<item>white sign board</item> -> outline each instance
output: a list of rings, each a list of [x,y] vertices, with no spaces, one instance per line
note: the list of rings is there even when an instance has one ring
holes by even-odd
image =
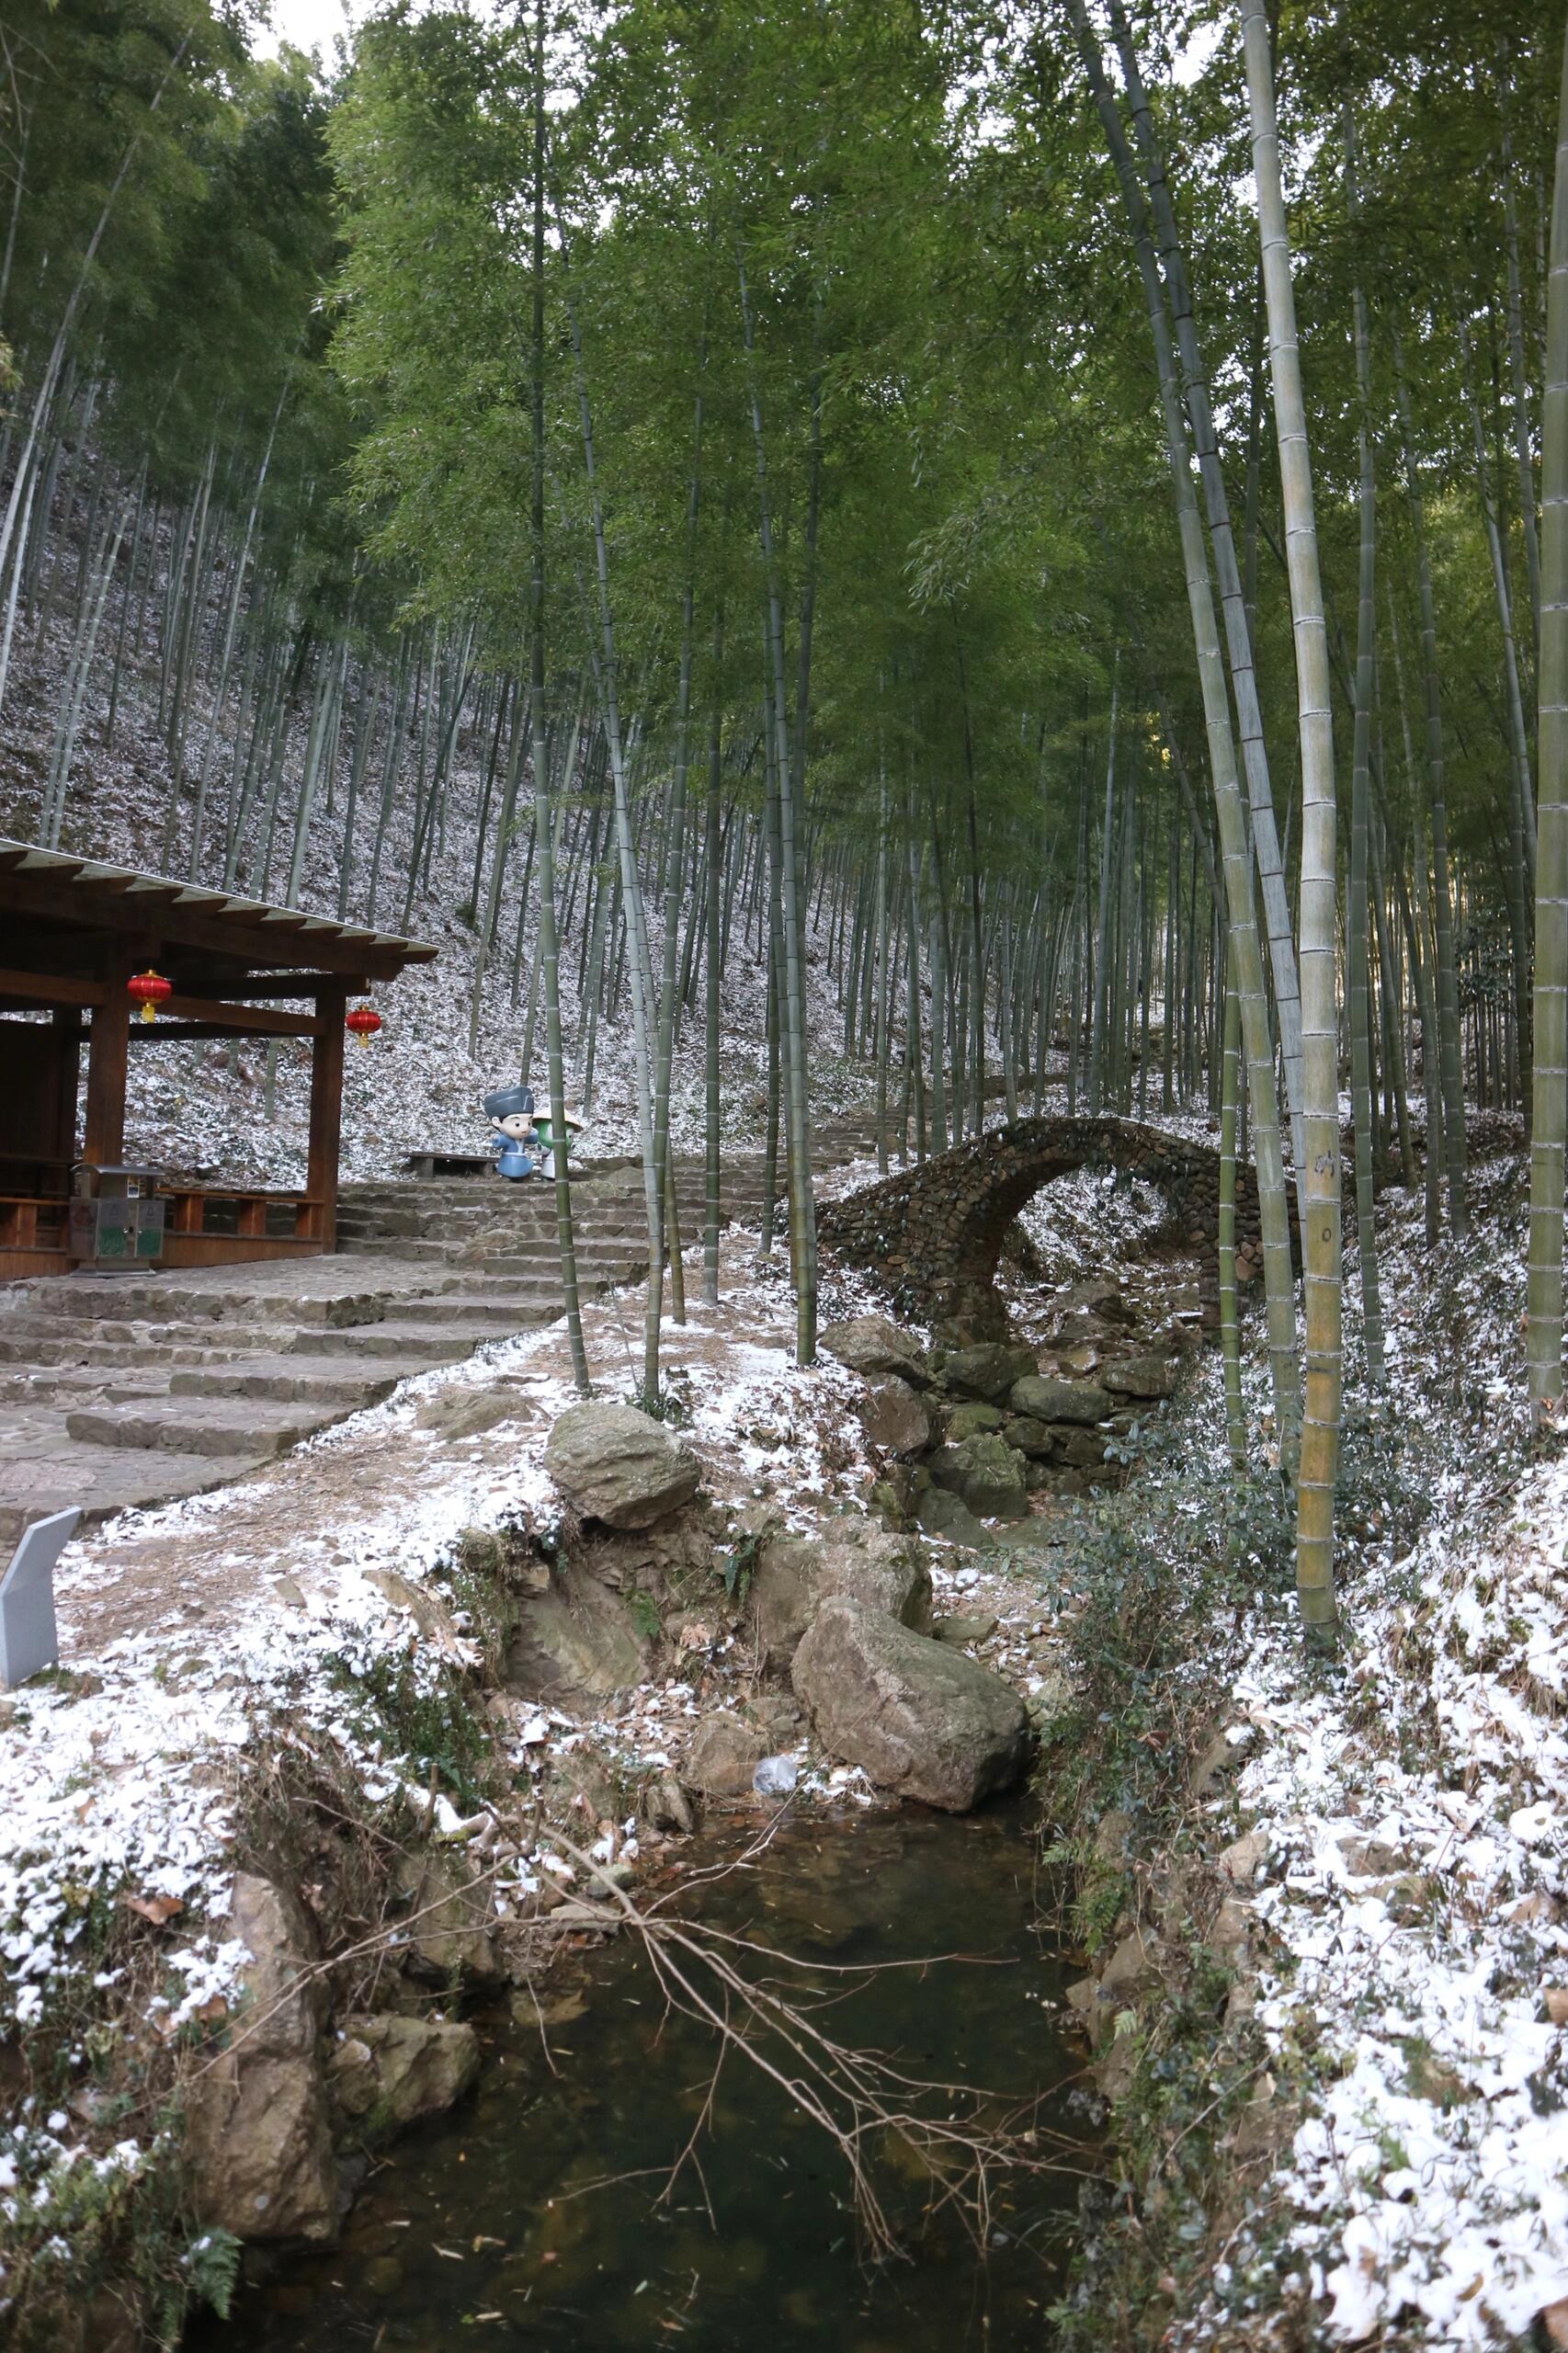
[[[74,1534],[82,1516],[78,1508],[71,1508],[34,1522],[25,1531],[0,1582],[0,1687],[12,1688],[57,1663],[58,1650],[51,1573],[61,1552]]]

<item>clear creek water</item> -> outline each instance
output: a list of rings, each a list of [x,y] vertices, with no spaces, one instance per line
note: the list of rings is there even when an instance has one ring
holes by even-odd
[[[767,2353],[1033,2353],[1050,2342],[1045,2313],[1057,2290],[1090,2148],[1058,2171],[998,2177],[983,2259],[951,2211],[931,2214],[932,2175],[907,2147],[880,2136],[876,2186],[899,2227],[903,2256],[869,2266],[858,2243],[843,2159],[776,2085],[733,2054],[713,2086],[715,2043],[706,2029],[666,2011],[646,1956],[630,1937],[582,1955],[541,1989],[553,2074],[527,1996],[479,2023],[486,2057],[477,2091],[443,2120],[403,2140],[374,2165],[335,2249],[291,2256],[240,2292],[234,2320],[198,2330],[202,2353],[331,2353],[518,2346],[586,2349],[679,2345],[701,2353],[765,2347]],[[788,1820],[757,1859],[692,1892],[690,1915],[821,1962],[859,1967],[949,1954],[973,1958],[854,1978],[818,2019],[840,2042],[880,2051],[915,2076],[987,2088],[1009,2105],[1039,2098],[1042,2152],[1056,2132],[1087,2139],[1072,2087],[1082,2065],[1053,2008],[1068,1972],[1038,1927],[1032,1817],[1017,1802],[961,1821],[919,1811]],[[710,2123],[668,2195],[660,2194],[712,2090]],[[686,1850],[712,1863],[714,1841]]]

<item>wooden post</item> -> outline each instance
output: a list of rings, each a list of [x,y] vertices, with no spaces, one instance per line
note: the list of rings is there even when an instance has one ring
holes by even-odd
[[[75,1158],[75,1127],[81,1029],[80,1013],[74,1006],[55,1007],[52,1019],[58,1059],[54,1116],[55,1136],[51,1156],[68,1165]]]
[[[84,1158],[91,1164],[115,1165],[123,1158],[129,1034],[131,1008],[127,987],[129,972],[121,965],[106,972],[104,1001],[93,1008],[90,1030]]]
[[[309,1139],[306,1189],[312,1204],[306,1230],[326,1254],[335,1250],[347,993],[340,984],[326,984],[316,993],[316,1008],[322,1025],[312,1041]]]

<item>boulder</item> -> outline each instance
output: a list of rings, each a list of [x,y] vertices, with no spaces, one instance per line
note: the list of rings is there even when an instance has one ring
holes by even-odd
[[[999,1404],[1017,1382],[1033,1374],[1037,1367],[1033,1351],[1024,1346],[991,1341],[958,1349],[949,1355],[943,1365],[943,1379],[949,1391]]]
[[[1026,1762],[1028,1725],[1022,1701],[1008,1685],[960,1652],[906,1628],[892,1618],[846,1598],[825,1602],[796,1653],[791,1677],[797,1693],[812,1715],[818,1736],[832,1754],[863,1768],[877,1786],[960,1813],[1017,1779]]]
[[[940,1449],[928,1461],[933,1483],[960,1497],[969,1512],[979,1517],[1017,1519],[1029,1516],[1026,1495],[1026,1459],[994,1434],[981,1433]]]
[[[559,1488],[585,1517],[600,1520],[616,1529],[645,1529],[689,1502],[699,1487],[700,1472],[697,1461],[666,1426],[627,1404],[589,1401],[569,1407],[554,1423],[546,1444],[543,1465]]]
[[[460,1529],[454,1547],[458,1564],[472,1577],[516,1594],[543,1592],[550,1584],[550,1564],[543,1553],[535,1550],[528,1536],[517,1528],[489,1529],[472,1526]]]
[[[931,1434],[930,1418],[924,1402],[908,1381],[892,1374],[871,1380],[867,1399],[860,1407],[860,1418],[868,1441],[881,1451],[902,1458],[917,1454],[929,1445]]]
[[[461,1385],[439,1392],[419,1408],[415,1418],[421,1428],[432,1429],[444,1438],[454,1441],[483,1435],[505,1421],[515,1420],[528,1405],[527,1394],[515,1386],[494,1385],[485,1387]]]
[[[1158,1937],[1147,1927],[1136,1926],[1118,1942],[1099,1975],[1100,1995],[1118,2009],[1129,2007],[1133,1997],[1157,1983],[1165,1954]]]
[[[448,1984],[459,1979],[479,1984],[496,1982],[506,1973],[494,1938],[495,1917],[493,1887],[488,1878],[476,1878],[471,1859],[460,1847],[405,1852],[398,1869],[397,1884],[408,1899],[407,1958],[412,1972],[428,1981]]]
[[[681,1782],[674,1771],[665,1770],[653,1777],[643,1791],[641,1809],[644,1820],[655,1831],[683,1836],[692,1834],[697,1824],[690,1802]]]
[[[1113,1401],[1106,1389],[1089,1381],[1055,1380],[1036,1374],[1015,1381],[1008,1395],[1014,1414],[1046,1423],[1092,1425],[1107,1419],[1113,1410]]]
[[[822,1526],[811,1535],[777,1534],[761,1550],[749,1596],[764,1669],[786,1672],[801,1640],[825,1600],[846,1595],[924,1633],[931,1624],[932,1589],[929,1570],[918,1543],[907,1537],[892,1534],[867,1521],[846,1518]]]
[[[957,1451],[967,1462],[961,1493],[966,1505],[977,1517],[1017,1520],[1029,1517],[1025,1483],[1027,1460],[994,1435],[981,1434],[965,1440]]]
[[[994,1549],[998,1540],[994,1533],[976,1519],[960,1495],[937,1484],[924,1490],[917,1501],[916,1515],[920,1529],[926,1533],[972,1550]]]
[[[959,1648],[983,1643],[995,1631],[998,1621],[994,1615],[976,1616],[955,1615],[940,1618],[935,1621],[933,1631],[935,1639]]]
[[[1058,1458],[1072,1467],[1091,1471],[1103,1469],[1106,1463],[1105,1438],[1096,1431],[1082,1427],[1066,1427],[1058,1432]]]
[[[704,1586],[710,1581],[713,1567],[711,1538],[704,1527],[699,1510],[680,1511],[650,1529],[617,1531],[597,1525],[570,1548],[572,1564],[602,1584],[620,1591],[649,1590],[657,1593],[665,1583],[680,1584],[692,1575]]]
[[[392,2015],[347,2016],[329,2062],[329,2085],[335,2103],[345,2116],[362,2121],[369,2132],[389,2133],[449,2109],[475,2079],[481,2059],[478,2039],[472,2026]]]
[[[960,1497],[968,1468],[967,1460],[956,1445],[944,1444],[934,1450],[924,1466],[935,1487]]]
[[[1174,1360],[1152,1355],[1145,1355],[1106,1367],[1099,1376],[1104,1388],[1114,1394],[1142,1400],[1166,1399],[1174,1392],[1177,1369]]]
[[[756,1728],[767,1743],[770,1751],[789,1747],[799,1742],[804,1713],[788,1690],[759,1690],[742,1705],[740,1712],[745,1722]]]
[[[1088,1976],[1067,1984],[1064,1996],[1067,2006],[1079,2020],[1091,2042],[1097,2047],[1110,2036],[1114,2029],[1115,2015],[1110,1996],[1102,1993],[1098,1979]]]
[[[585,1569],[569,1563],[557,1569],[547,1592],[522,1600],[505,1663],[504,1680],[512,1692],[578,1713],[595,1712],[603,1701],[642,1682],[646,1674],[647,1644],[633,1627],[625,1599]]]
[[[1257,1726],[1248,1720],[1237,1720],[1213,1733],[1189,1769],[1189,1790],[1194,1799],[1210,1795],[1221,1775],[1244,1763],[1256,1746],[1260,1737]]]
[[[363,1572],[365,1583],[382,1595],[394,1609],[409,1613],[418,1635],[444,1656],[456,1662],[462,1660],[463,1650],[448,1608],[438,1595],[391,1568],[372,1567]]]
[[[1032,1417],[1014,1415],[1004,1421],[999,1433],[1006,1443],[1028,1457],[1037,1460],[1048,1459],[1055,1450],[1056,1434],[1049,1425]]]
[[[751,1791],[756,1768],[768,1749],[766,1738],[757,1727],[727,1711],[706,1717],[699,1725],[682,1765],[686,1781],[705,1795],[715,1798],[737,1798]]]
[[[885,1316],[874,1313],[827,1325],[819,1334],[819,1346],[850,1370],[869,1379],[893,1374],[917,1386],[927,1386],[932,1377],[923,1350],[914,1337]]]
[[[1093,1278],[1072,1286],[1056,1302],[1059,1312],[1085,1312],[1099,1315],[1102,1319],[1125,1324],[1134,1321],[1134,1311],[1122,1293],[1119,1282],[1113,1278]]]
[[[980,1400],[965,1400],[948,1415],[945,1434],[948,1443],[957,1446],[971,1436],[1000,1432],[1006,1417],[999,1407]]]
[[[255,1874],[236,1873],[228,1932],[250,1952],[232,2045],[193,2077],[187,2095],[186,2137],[199,2219],[245,2241],[282,2238],[332,2239],[337,2227],[337,2188],[319,2051],[324,1995],[323,1983],[309,1973],[316,1958],[314,1935],[294,1895]]]

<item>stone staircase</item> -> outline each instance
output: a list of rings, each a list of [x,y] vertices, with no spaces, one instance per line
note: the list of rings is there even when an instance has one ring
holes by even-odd
[[[387,1397],[404,1378],[467,1358],[480,1345],[554,1321],[564,1310],[558,1272],[553,1188],[486,1177],[362,1184],[344,1188],[337,1256],[125,1276],[84,1272],[0,1286],[0,1546],[12,1544],[30,1519],[77,1504],[93,1518],[198,1492],[249,1472],[321,1429]],[[585,1297],[643,1277],[648,1260],[641,1165],[623,1162],[586,1164],[573,1194],[579,1285]],[[764,1185],[761,1154],[726,1158],[722,1200],[725,1224],[759,1225]],[[701,1245],[705,1177],[699,1159],[676,1157],[676,1195],[689,1276]],[[840,1165],[875,1148],[871,1123],[841,1120],[812,1139],[818,1168]]]

